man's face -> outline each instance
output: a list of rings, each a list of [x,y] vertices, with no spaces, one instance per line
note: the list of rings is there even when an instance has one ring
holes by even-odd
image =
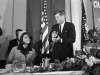
[[[21,32],[21,31],[17,31],[16,36],[18,39],[19,32]]]
[[[55,18],[58,24],[62,24],[65,20],[65,16],[64,15],[60,15],[59,13],[55,15]]]

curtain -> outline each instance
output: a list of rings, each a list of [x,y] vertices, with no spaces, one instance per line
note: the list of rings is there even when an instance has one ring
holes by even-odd
[[[39,0],[27,0],[27,14],[26,27],[26,31],[30,33],[30,36],[31,34],[34,40],[33,41],[33,47],[36,51],[38,54],[38,48],[39,42],[38,44],[39,40],[40,28],[40,19],[41,5],[40,7],[41,3],[40,5],[41,1]]]
[[[82,14],[81,7],[81,0],[71,0],[71,9],[72,13],[71,11],[72,17],[72,23],[74,23],[76,32],[76,40],[74,44],[73,45],[74,50],[80,50],[81,48],[81,14],[82,16],[81,12]]]

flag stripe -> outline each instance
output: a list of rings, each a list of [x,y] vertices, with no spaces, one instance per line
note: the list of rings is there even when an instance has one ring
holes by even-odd
[[[46,37],[47,39],[46,35],[47,37],[48,32],[48,28],[47,26],[46,30],[45,30],[43,35],[42,36],[42,43]]]
[[[45,32],[45,31],[48,26],[46,24],[42,29],[41,31],[42,33]]]
[[[41,31],[42,35],[41,39],[42,43],[42,48],[41,51],[42,49],[41,53],[43,54],[46,53],[46,55],[49,51],[49,47],[48,34],[48,23],[47,10],[47,0],[41,0],[43,1],[41,15],[42,15],[41,18]]]

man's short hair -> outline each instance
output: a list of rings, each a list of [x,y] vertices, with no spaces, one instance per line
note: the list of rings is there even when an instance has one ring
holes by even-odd
[[[22,29],[16,29],[16,32],[15,33],[17,37],[17,32],[22,31]]]
[[[17,29],[16,32],[21,31],[23,30],[21,29]]]
[[[63,10],[57,10],[54,14],[54,15],[58,14],[63,15],[65,15],[65,11]]]

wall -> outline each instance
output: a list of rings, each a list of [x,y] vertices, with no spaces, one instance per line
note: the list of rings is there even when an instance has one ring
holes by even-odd
[[[0,26],[3,30],[3,34],[0,38],[0,60],[4,60],[5,58],[5,53],[7,49],[7,47],[11,38],[12,40],[15,36],[15,30],[18,28],[20,28],[24,30],[26,29],[26,0],[0,0]]]
[[[89,29],[93,29],[93,24],[95,28],[98,18],[100,18],[100,0],[83,0],[84,1],[86,10],[87,20],[89,28]],[[98,4],[94,4],[96,5],[96,9],[93,4],[94,1]],[[93,7],[93,12],[92,10]]]
[[[27,0],[14,0],[14,5],[13,3],[14,7],[13,9],[14,13],[13,16],[14,14],[13,19],[13,35],[15,38],[15,30],[19,28],[25,30],[26,30],[26,9],[27,5],[26,7],[27,3]]]
[[[87,24],[89,27],[89,29],[93,29],[93,17],[92,12],[92,8],[90,0],[83,0],[84,2],[85,7],[86,11],[87,19]]]
[[[5,58],[4,57],[6,49],[8,45],[9,41],[11,37],[12,31],[12,12],[13,4],[13,0],[0,0],[0,13],[1,17],[2,17],[0,21],[0,25],[3,30],[3,34],[0,38],[0,45],[1,43],[0,50],[0,60],[4,60]]]
[[[71,0],[65,0],[65,8],[66,16],[66,20],[67,22],[71,22],[72,20],[71,15],[73,14],[70,13],[71,11],[70,7],[71,9]]]
[[[100,20],[100,0],[92,0],[93,4],[93,8],[94,14],[93,12],[94,16],[94,20],[93,18],[94,22],[95,28],[98,26],[97,22],[99,18]],[[100,24],[99,23],[99,25],[100,25]]]

